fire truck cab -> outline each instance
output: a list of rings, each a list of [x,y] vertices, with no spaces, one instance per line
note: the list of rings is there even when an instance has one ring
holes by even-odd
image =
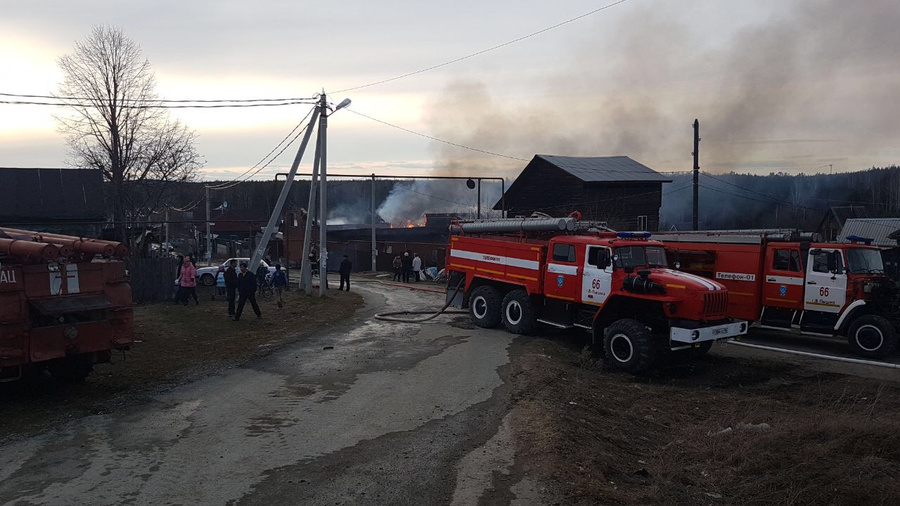
[[[591,331],[593,352],[605,355],[615,367],[635,372],[649,368],[661,348],[677,350],[694,348],[701,352],[708,350],[712,341],[743,335],[747,329],[747,323],[733,321],[727,317],[728,291],[722,284],[693,275],[669,269],[663,244],[649,239],[649,233],[620,232],[560,233],[539,238],[528,234],[510,235],[486,233],[466,234],[463,226],[463,234],[451,236],[447,262],[449,274],[448,295],[456,307],[468,308],[474,324],[487,328],[503,325],[511,333],[530,333],[538,322],[558,328],[581,328]]]
[[[710,233],[685,233],[662,236],[670,261],[684,271],[714,280],[726,286],[731,296],[728,308],[728,316],[756,323],[758,327],[832,337],[846,337],[853,353],[868,358],[881,358],[896,350],[898,325],[900,321],[895,284],[886,276],[879,248],[869,245],[871,241],[852,236],[850,243],[826,243],[806,241],[792,233]]]

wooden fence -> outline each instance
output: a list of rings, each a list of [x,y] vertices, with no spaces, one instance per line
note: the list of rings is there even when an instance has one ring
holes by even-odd
[[[167,257],[153,258],[134,258],[130,257],[125,259],[125,264],[129,274],[134,303],[142,303],[163,301],[172,299],[174,294],[174,282],[179,262],[176,258]]]

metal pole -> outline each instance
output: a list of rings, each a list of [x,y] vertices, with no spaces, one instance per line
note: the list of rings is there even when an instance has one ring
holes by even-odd
[[[312,280],[311,271],[312,265],[308,258],[311,250],[312,230],[314,223],[317,185],[320,161],[321,135],[321,131],[317,135],[313,170],[311,182],[306,224],[304,232],[304,238],[301,268],[301,287],[307,295],[312,294]]]
[[[165,213],[165,228],[164,226],[165,234],[165,249],[164,253],[167,258],[169,254],[170,243],[169,228],[169,209],[167,206]]]
[[[294,160],[281,192],[270,217],[262,238],[256,248],[250,262],[249,270],[255,273],[263,256],[279,219],[284,204],[290,191],[291,186],[311,135],[313,126],[318,118],[318,108],[313,113],[300,146]]]
[[[211,264],[212,250],[212,245],[210,229],[210,189],[207,185],[206,190],[206,228],[207,250],[207,260],[208,264]]]
[[[320,298],[326,294],[327,278],[327,172],[326,168],[327,152],[327,108],[326,95],[323,93],[320,100],[319,108],[321,112],[320,118],[319,133],[321,141],[320,166],[321,173],[320,188],[320,242],[319,275],[320,279],[319,294]]]
[[[481,184],[482,180],[479,178],[477,181],[477,200],[478,198],[477,207],[477,219],[481,219]]]
[[[694,231],[699,230],[699,144],[700,140],[699,133],[699,122],[696,118],[693,124],[694,133],[693,146],[693,221],[692,225]]]
[[[377,272],[377,267],[376,263],[377,257],[376,227],[375,200],[375,174],[373,173],[371,177],[371,239],[372,243],[371,264],[371,268],[372,272]]]

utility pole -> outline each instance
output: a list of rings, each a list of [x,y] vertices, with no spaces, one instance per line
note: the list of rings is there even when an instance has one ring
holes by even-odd
[[[694,232],[695,231],[699,230],[699,144],[700,140],[699,133],[699,122],[696,118],[693,124],[694,135],[693,144],[693,219],[692,224]]]
[[[206,228],[207,250],[207,260],[208,264],[211,264],[212,249],[212,245],[210,227],[210,189],[208,186],[205,188],[206,192]]]
[[[170,256],[169,255],[169,250],[171,246],[170,244],[169,227],[169,207],[166,207],[165,216],[165,228],[164,226],[165,234],[165,245],[164,252],[166,257]]]
[[[477,200],[478,198],[477,207],[477,219],[481,219],[481,184],[482,180],[479,178],[477,181]]]
[[[277,224],[287,197],[311,135],[313,126],[318,118],[319,110],[318,107],[313,113],[299,148],[280,194],[270,217],[262,238],[256,248],[252,256],[249,267],[250,271],[255,273],[264,255],[271,237]]]
[[[371,242],[372,240],[371,266],[372,272],[377,272],[377,267],[376,263],[377,257],[376,226],[375,201],[375,174],[372,172],[371,179]]]
[[[327,284],[327,172],[326,168],[327,152],[327,105],[325,92],[323,92],[320,98],[320,106],[319,104],[320,117],[319,132],[321,145],[320,162],[321,177],[320,186],[320,196],[319,200],[320,208],[320,241],[319,272],[320,281],[319,292],[320,297],[325,296]]]
[[[315,221],[316,192],[317,188],[320,161],[321,145],[321,131],[317,135],[313,169],[307,212],[307,218],[304,233],[304,237],[301,268],[301,278],[302,288],[307,295],[312,294],[312,267],[309,257],[311,247],[312,235],[312,231]]]

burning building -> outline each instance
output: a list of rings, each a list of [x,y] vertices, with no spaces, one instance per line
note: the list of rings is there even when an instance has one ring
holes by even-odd
[[[646,166],[625,156],[599,157],[579,157],[536,155],[504,194],[503,200],[509,216],[528,216],[537,211],[554,216],[564,216],[574,211],[580,211],[583,220],[604,221],[612,228],[619,230],[657,230],[659,225],[659,212],[662,201],[662,185],[672,181]],[[496,211],[501,208],[501,201],[493,207]]]

